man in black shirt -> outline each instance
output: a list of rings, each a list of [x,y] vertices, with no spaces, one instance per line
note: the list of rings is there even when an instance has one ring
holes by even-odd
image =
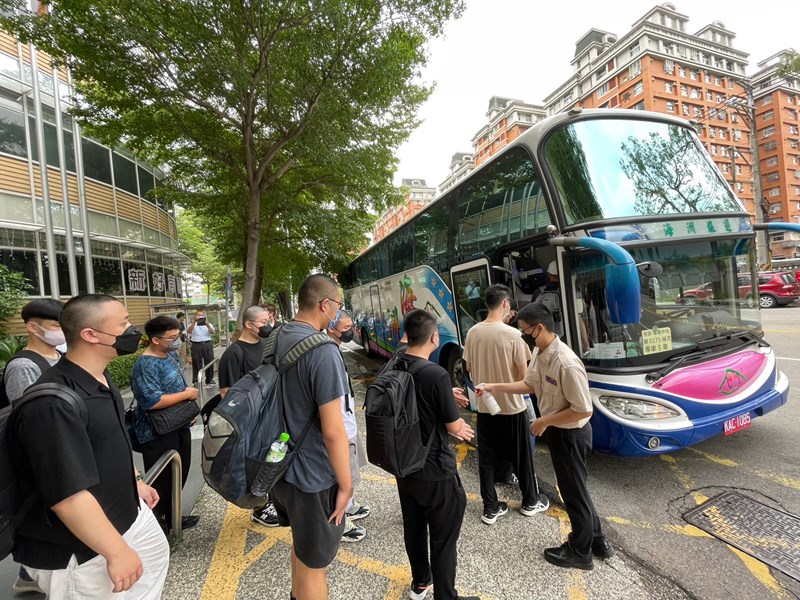
[[[273,328],[269,321],[267,308],[254,304],[243,311],[243,328],[240,338],[226,349],[220,359],[219,372],[220,397],[224,398],[229,388],[243,377],[262,363],[265,343]],[[275,527],[279,526],[277,514],[272,503],[270,501],[266,506],[254,509],[251,515],[251,520],[269,527]]]
[[[153,600],[160,598],[169,563],[169,545],[151,509],[160,500],[155,490],[138,479],[124,422],[124,406],[119,391],[104,369],[115,356],[135,352],[142,335],[129,322],[125,305],[111,296],[83,295],[68,301],[61,315],[61,324],[68,346],[67,354],[41,377],[38,383],[57,383],[72,388],[85,400],[86,419],[66,401],[55,396],[32,400],[13,413],[8,424],[12,442],[9,449],[16,468],[16,476],[23,493],[35,498],[19,529],[13,554],[50,598],[81,600],[111,598],[112,592],[128,591],[126,599]]]
[[[423,469],[397,481],[403,519],[404,541],[412,572],[412,582],[409,597],[413,600],[423,600],[435,585],[437,600],[478,600],[477,597],[459,597],[455,588],[456,564],[456,547],[466,506],[466,497],[457,470],[455,455],[446,441],[447,433],[460,440],[469,441],[475,436],[472,428],[460,418],[447,371],[427,359],[440,343],[436,318],[427,311],[416,309],[405,316],[404,329],[408,339],[408,346],[402,359],[409,367],[424,363],[413,375],[420,419],[420,432],[424,443],[435,435]],[[428,554],[428,531],[430,531],[430,561]]]

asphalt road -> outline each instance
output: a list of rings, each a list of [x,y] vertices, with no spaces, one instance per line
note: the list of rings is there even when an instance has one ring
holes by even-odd
[[[800,461],[797,457],[800,431],[800,305],[760,311],[766,339],[773,345],[780,369],[788,376],[791,384],[790,399],[783,408],[753,421],[752,427],[728,436],[721,435],[680,452],[644,458],[623,458],[594,453],[589,458],[590,490],[611,539],[630,558],[655,575],[669,580],[689,596],[707,600],[787,598],[800,598],[800,582],[793,579],[687,524],[681,517],[685,511],[725,490],[739,491],[753,498],[796,515],[800,513]],[[555,479],[546,446],[539,445],[534,463],[540,480],[552,489]],[[358,359],[368,365],[381,363],[362,357]],[[794,540],[794,546],[800,545],[799,538]]]

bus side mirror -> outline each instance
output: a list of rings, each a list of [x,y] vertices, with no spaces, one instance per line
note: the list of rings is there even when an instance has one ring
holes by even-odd
[[[609,264],[605,265],[606,289],[606,301],[612,324],[638,323],[640,319],[641,295],[637,266],[631,262],[624,264]]]

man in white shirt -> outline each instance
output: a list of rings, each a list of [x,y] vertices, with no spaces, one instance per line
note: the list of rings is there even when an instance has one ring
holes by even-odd
[[[190,337],[191,343],[191,350],[193,379],[193,385],[197,385],[198,374],[201,369],[213,361],[213,348],[212,335],[216,333],[214,327],[208,322],[204,311],[200,310],[195,313],[190,325],[187,327],[186,332]],[[214,368],[212,364],[205,372],[206,385],[215,385],[214,376]]]

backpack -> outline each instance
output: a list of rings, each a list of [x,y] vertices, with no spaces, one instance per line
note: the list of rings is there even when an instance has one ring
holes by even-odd
[[[88,414],[84,400],[73,390],[60,384],[48,383],[31,385],[13,405],[0,410],[0,561],[13,551],[17,529],[31,507],[37,494],[25,493],[17,482],[15,463],[11,446],[14,442],[13,432],[12,414],[16,414],[24,404],[43,397],[58,397],[68,403],[80,413],[84,425],[88,425]]]
[[[368,460],[396,477],[405,477],[424,468],[426,460],[436,433],[434,429],[425,445],[422,441],[414,378],[413,376],[429,365],[425,362],[408,368],[407,363],[399,356],[395,356],[387,363],[367,389],[365,402],[366,440]]]
[[[0,374],[0,409],[10,406],[10,400],[7,394],[5,375],[11,362],[19,358],[27,358],[36,364],[40,370],[40,374],[43,373],[51,367],[50,363],[41,355],[31,350],[23,349],[7,361],[4,369]]]
[[[321,345],[334,342],[325,333],[314,333],[298,342],[279,361],[274,353],[279,331],[268,338],[264,353],[264,363],[247,374],[232,386],[210,414],[202,442],[201,468],[206,483],[228,501],[242,508],[256,508],[264,505],[269,488],[281,477],[282,473],[266,486],[254,485],[273,442],[284,432],[288,432],[285,422],[280,385],[281,376],[296,364],[302,356]],[[317,417],[315,413],[308,421],[294,444],[291,452],[296,454]]]

